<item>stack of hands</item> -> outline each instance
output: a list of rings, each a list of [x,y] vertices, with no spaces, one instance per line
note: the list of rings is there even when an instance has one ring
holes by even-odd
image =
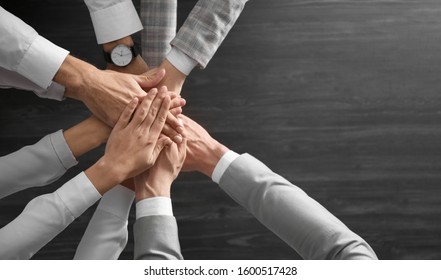
[[[127,66],[121,67],[108,63],[108,70],[101,70],[69,55],[53,80],[65,86],[65,96],[82,101],[94,115],[78,125],[77,129],[70,129],[65,132],[66,139],[75,157],[80,156],[91,149],[74,134],[87,134],[88,139],[95,139],[93,147],[107,142],[104,155],[92,166],[84,172],[101,195],[120,183],[130,189],[136,192],[136,201],[158,196],[170,197],[170,186],[183,167],[187,171],[199,171],[210,176],[218,160],[228,149],[210,137],[203,128],[182,114],[186,101],[180,95],[186,76],[165,59],[159,68],[149,69],[142,56],[138,56]],[[220,147],[213,150],[219,153],[213,160],[206,156],[207,164],[201,164],[201,145],[209,144],[208,137]],[[125,38],[120,41],[103,45],[104,50],[113,48],[115,44],[121,43],[134,44],[126,41],[131,38]],[[188,136],[192,137],[188,148]],[[207,137],[201,141],[201,137]],[[198,161],[193,157],[199,157]]]

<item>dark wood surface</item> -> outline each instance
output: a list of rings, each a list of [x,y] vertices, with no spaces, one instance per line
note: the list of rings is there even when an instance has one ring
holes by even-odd
[[[369,242],[381,259],[441,259],[441,253],[441,136],[441,78],[441,1],[333,1],[253,0],[248,3],[242,15],[206,70],[194,70],[182,93],[189,100],[185,112],[206,127],[215,137],[237,152],[248,152],[303,189]],[[300,257],[233,201],[207,178],[197,174],[182,174],[173,187],[174,212],[178,220],[183,255],[188,259],[295,259]],[[32,94],[11,90],[0,90],[0,156],[11,152],[61,128],[66,128],[89,116],[82,104],[69,100],[58,102],[39,99]],[[81,0],[59,1],[12,1],[1,1],[3,6],[21,17],[49,39],[96,65],[103,66],[99,49],[96,45],[87,9]],[[70,171],[58,182],[47,187],[30,189],[0,200],[0,227],[18,215],[29,200],[37,195],[52,191],[79,172],[91,165],[101,152],[97,151],[80,159],[81,163]],[[35,259],[71,259],[93,211],[92,207],[36,255]],[[183,20],[195,1],[179,1],[179,22]],[[133,238],[131,234],[129,243],[121,258],[128,259],[133,256]],[[130,217],[130,231],[134,220],[133,210]]]

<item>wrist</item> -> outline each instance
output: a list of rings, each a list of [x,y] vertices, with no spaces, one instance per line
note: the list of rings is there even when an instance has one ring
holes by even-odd
[[[78,124],[64,131],[64,137],[73,155],[77,158],[95,148],[99,146],[106,141],[110,132],[110,128],[99,120],[92,116]]]
[[[216,142],[213,146],[213,147],[206,149],[207,153],[207,154],[200,157],[201,158],[205,159],[200,165],[199,167],[199,171],[205,175],[211,178],[214,170],[217,165],[224,154],[228,152],[229,150],[227,147],[223,145],[218,142]]]
[[[172,64],[166,59],[165,59],[159,68],[165,69],[166,73],[166,75],[162,82],[163,85],[167,86],[168,89],[179,94],[182,88],[184,83],[187,76],[183,73],[181,72]]]
[[[65,96],[71,98],[83,101],[84,97],[83,95],[85,91],[83,88],[86,85],[91,82],[90,78],[95,76],[98,69],[92,65],[74,57],[70,55],[68,55],[54,77],[54,81],[64,86],[65,88]]]
[[[118,40],[106,43],[102,45],[104,51],[106,52],[110,52],[116,46],[120,44],[127,45],[125,46],[130,46],[134,45],[134,42],[131,36],[127,36]]]
[[[107,142],[109,136],[111,132],[111,128],[103,122],[94,116],[93,116],[88,119],[89,124],[87,129],[91,137],[91,141],[94,143],[95,147],[97,147]]]
[[[115,165],[110,162],[103,156],[93,165],[85,171],[86,175],[101,195],[105,193],[113,187],[123,181],[123,176],[115,166]]]
[[[135,195],[135,199],[137,202],[146,199],[156,197],[166,197],[170,198],[171,196],[170,192],[172,180],[171,181],[158,179],[159,180],[149,178],[146,182],[138,182],[135,178],[135,187],[136,191]]]

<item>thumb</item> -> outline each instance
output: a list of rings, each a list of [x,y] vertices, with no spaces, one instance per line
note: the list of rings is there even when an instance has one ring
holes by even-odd
[[[155,86],[164,78],[165,74],[165,70],[156,68],[137,76],[135,76],[135,78],[139,85],[143,88],[150,88]]]

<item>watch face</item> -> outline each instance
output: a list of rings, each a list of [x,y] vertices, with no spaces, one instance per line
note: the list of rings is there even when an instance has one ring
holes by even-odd
[[[113,63],[118,66],[126,66],[132,61],[133,55],[129,47],[125,45],[118,45],[112,50],[111,54],[111,58]]]

